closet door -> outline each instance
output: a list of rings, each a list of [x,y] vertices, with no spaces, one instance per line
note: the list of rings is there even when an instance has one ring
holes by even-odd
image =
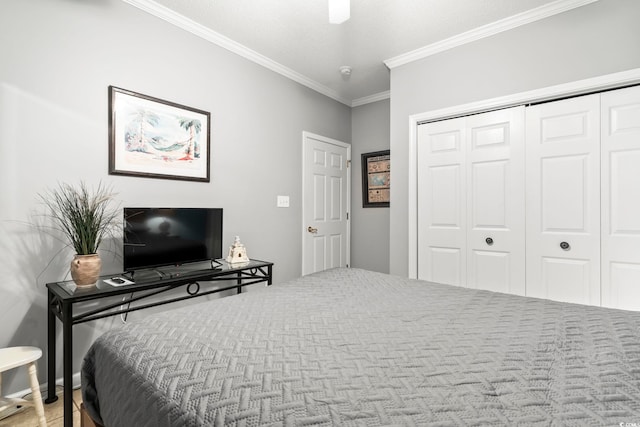
[[[459,118],[419,125],[418,132],[418,278],[435,282],[462,286],[466,286],[466,232],[465,228],[466,216],[466,169],[465,118]]]
[[[524,187],[525,183],[524,142],[524,106],[471,116],[467,117],[467,231],[467,287],[525,295],[525,202]]]
[[[524,243],[524,106],[421,125],[418,131],[418,277],[429,281],[509,293],[525,294]]]
[[[633,310],[640,310],[640,86],[603,93],[602,97],[602,290],[602,306]]]
[[[537,297],[563,301],[596,305],[600,303],[600,96],[596,94],[538,105],[526,109],[526,173],[527,233],[526,237],[527,295]]]

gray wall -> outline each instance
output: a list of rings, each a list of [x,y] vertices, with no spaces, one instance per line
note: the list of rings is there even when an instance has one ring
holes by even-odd
[[[389,273],[389,208],[362,208],[362,178],[361,154],[364,153],[389,149],[389,124],[390,102],[389,99],[352,108],[352,209],[351,266],[385,273]]]
[[[517,93],[640,67],[640,2],[636,0],[601,0],[592,4],[450,50],[391,70],[391,120],[392,186],[390,221],[390,270],[392,274],[407,275],[408,233],[407,225],[408,215],[408,167],[409,115]]]
[[[118,0],[3,0],[0,9],[0,232],[0,346],[33,345],[46,349],[46,282],[61,280],[66,276],[72,253],[62,243],[29,227],[28,223],[41,222],[36,195],[57,182],[77,183],[81,178],[92,186],[101,181],[114,186],[120,205],[224,207],[225,248],[232,243],[233,235],[240,235],[251,257],[275,262],[275,283],[301,275],[301,151],[303,130],[348,142],[351,138],[351,115],[350,108],[231,53]],[[211,183],[202,183],[114,176],[107,173],[107,88],[109,84],[211,112]],[[95,336],[120,321],[113,318],[74,327],[74,372],[79,370],[81,358]],[[122,271],[119,240],[105,247],[102,254],[105,274]],[[22,376],[8,375],[3,383],[6,394],[28,387]],[[276,208],[276,195],[290,195],[291,208]],[[44,361],[39,366],[41,383],[46,379]],[[62,376],[60,346],[57,377]]]

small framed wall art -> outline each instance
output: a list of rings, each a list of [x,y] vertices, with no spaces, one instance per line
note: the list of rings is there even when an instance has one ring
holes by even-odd
[[[197,109],[112,86],[109,86],[109,174],[210,182],[210,113]]]
[[[364,153],[361,155],[362,165],[362,180],[363,202],[363,208],[372,207],[390,207],[390,150],[376,152]]]

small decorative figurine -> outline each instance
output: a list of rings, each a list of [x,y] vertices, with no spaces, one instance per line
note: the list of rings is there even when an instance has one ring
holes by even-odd
[[[242,263],[250,261],[247,255],[246,249],[244,245],[240,241],[239,236],[235,236],[234,243],[230,246],[229,250],[229,254],[225,261],[231,264]]]

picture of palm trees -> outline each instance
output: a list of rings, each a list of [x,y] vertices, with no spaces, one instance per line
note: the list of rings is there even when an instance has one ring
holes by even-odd
[[[116,88],[110,86],[110,140],[111,144],[110,159],[110,173],[143,175],[163,178],[209,180],[209,157],[208,153],[210,113]]]

